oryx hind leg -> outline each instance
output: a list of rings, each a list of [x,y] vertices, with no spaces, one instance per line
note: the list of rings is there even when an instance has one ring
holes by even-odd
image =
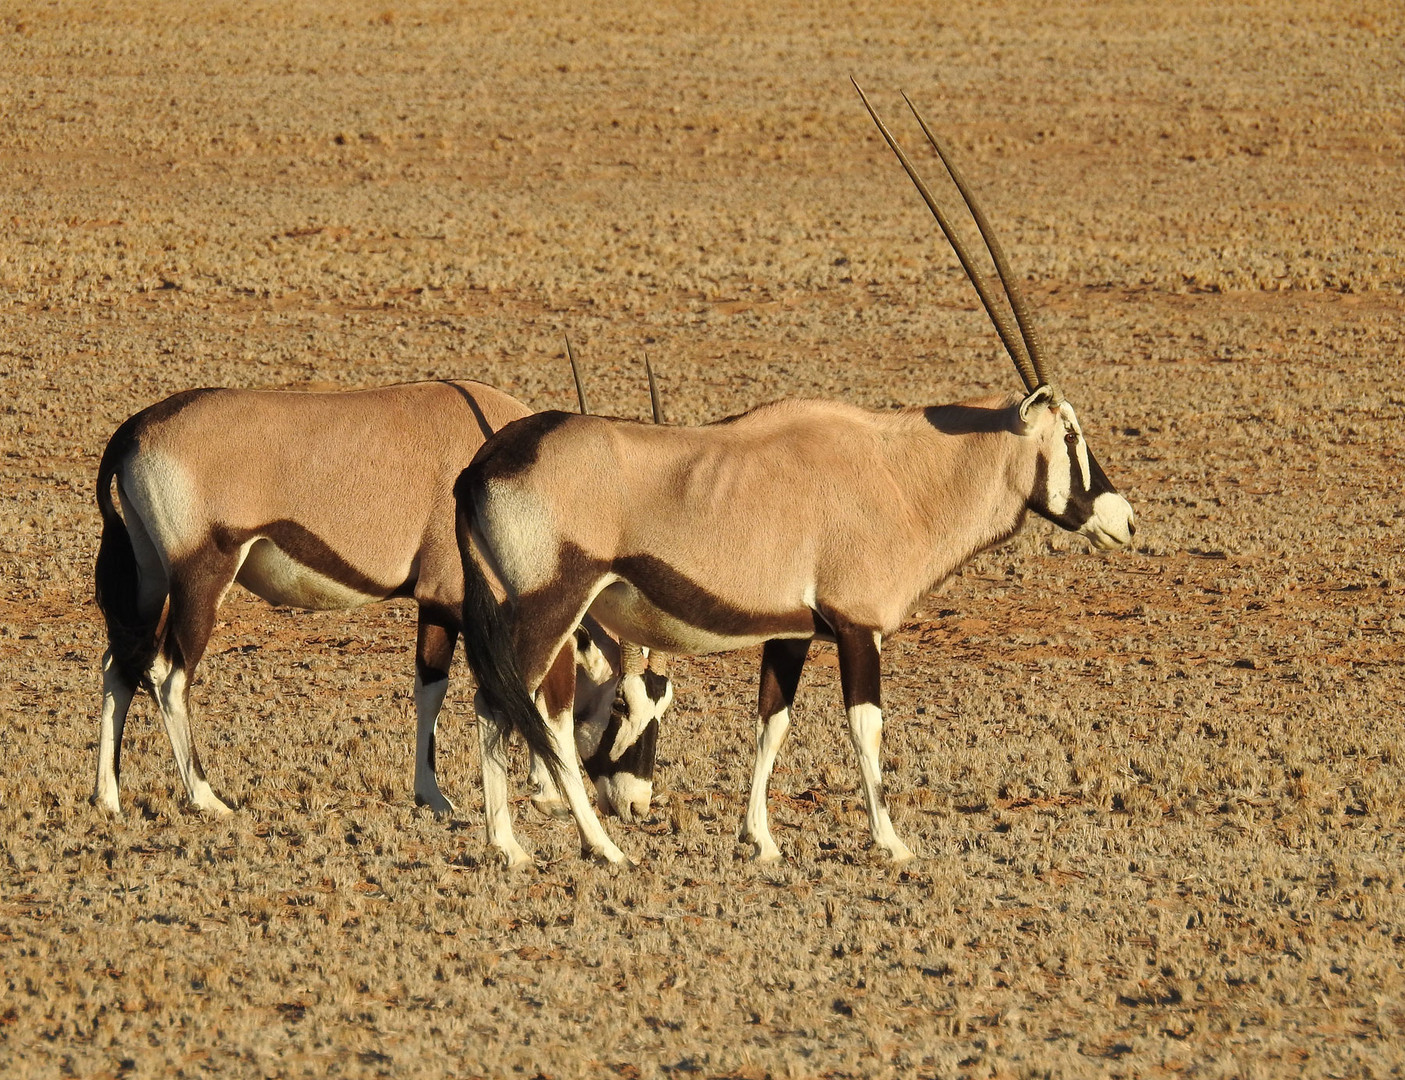
[[[192,738],[189,702],[189,683],[208,643],[219,605],[238,570],[240,554],[208,549],[172,567],[166,629],[163,645],[149,672],[153,692],[169,737],[178,770],[193,805],[202,810],[219,814],[231,813],[231,808],[213,792],[202,767]]]
[[[571,816],[570,808],[567,800],[558,787],[544,763],[534,754],[530,757],[529,778],[532,789],[530,800],[535,810],[548,817],[560,820]]]
[[[851,739],[859,760],[862,787],[874,845],[889,855],[894,862],[905,862],[915,856],[897,836],[892,826],[883,791],[880,756],[882,717],[880,701],[881,676],[880,665],[880,638],[876,631],[851,625],[840,625],[836,630],[842,689]]]
[[[417,724],[414,778],[414,797],[417,805],[428,806],[439,819],[450,817],[454,809],[452,802],[442,794],[437,778],[436,759],[437,721],[447,693],[450,668],[459,630],[458,619],[451,613],[422,602],[419,609],[414,692]]]
[[[574,734],[575,658],[574,633],[599,588],[573,597],[556,590],[520,596],[514,614],[514,645],[525,684],[545,722],[562,768],[556,784],[577,825],[584,855],[613,863],[625,862],[624,856],[602,827],[582,781]]]
[[[163,562],[140,517],[133,511],[123,523],[132,554],[130,560],[119,558],[106,562],[100,555],[96,576],[97,591],[105,598],[104,610],[108,621],[109,646],[102,658],[103,691],[96,775],[93,804],[113,814],[121,815],[119,792],[122,743],[127,715],[143,674],[159,650],[162,632],[162,612],[167,600],[167,576]]]
[[[525,689],[545,721],[546,729],[562,767],[558,786],[576,822],[585,854],[612,862],[624,862],[624,856],[608,837],[596,816],[582,783],[575,745],[573,707],[576,653],[572,647],[572,634],[595,594],[582,595],[576,603],[558,593],[520,596],[513,613],[512,646]],[[505,749],[498,735],[499,727],[481,693],[474,698],[479,728],[488,840],[513,867],[531,860],[513,837],[508,796]],[[553,626],[568,628],[558,633],[552,631]]]
[[[579,709],[583,703],[581,695],[583,684],[594,687],[605,682],[615,683],[614,669],[594,641],[589,630],[582,624],[573,631],[576,683],[573,701],[573,711]],[[570,807],[544,763],[533,753],[530,763],[530,778],[533,790],[531,800],[535,809],[548,817],[562,819],[570,816]],[[586,734],[592,719],[584,719],[578,711],[575,716],[574,734],[578,757],[582,756],[578,741]]]
[[[489,713],[484,695],[479,690],[474,696],[474,707],[478,726],[485,814],[488,843],[498,852],[509,867],[517,867],[531,864],[532,859],[516,840],[512,829],[507,770],[506,742],[499,736],[497,727]]]
[[[538,690],[536,700],[549,729],[562,766],[562,773],[558,787],[578,828],[584,857],[614,863],[626,862],[623,854],[610,838],[601,825],[582,781],[574,735],[575,651],[569,638],[558,652]]]
[[[123,674],[110,649],[104,653],[102,660],[103,695],[100,725],[96,782],[92,800],[93,804],[115,815],[120,815],[119,783],[121,746],[126,718],[137,687]]]
[[[560,649],[534,697],[550,731],[563,767],[561,794],[581,834],[583,854],[615,863],[626,861],[600,825],[581,782],[574,740],[572,702],[575,676],[574,651],[567,646]],[[516,839],[513,832],[508,788],[506,748],[488,711],[484,697],[480,691],[473,700],[478,723],[488,843],[497,850],[510,868],[530,864],[532,860]]]
[[[777,755],[790,725],[790,713],[810,643],[808,639],[771,639],[763,646],[757,722],[757,748],[749,800],[740,841],[753,844],[753,856],[758,863],[779,860],[781,854],[770,832],[767,805],[769,781]]]

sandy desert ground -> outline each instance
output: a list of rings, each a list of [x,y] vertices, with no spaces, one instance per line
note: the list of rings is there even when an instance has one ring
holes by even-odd
[[[0,7],[0,665],[0,1074],[16,1077],[1243,1077],[1400,1075],[1405,1062],[1405,820],[1402,701],[1405,246],[1405,47],[1392,3],[763,4],[113,3]],[[91,598],[97,456],[122,418],[173,391],[201,384],[325,389],[448,376],[486,379],[541,409],[572,404],[562,333],[576,340],[605,411],[644,416],[643,352],[657,364],[672,420],[704,423],[781,396],[822,395],[876,407],[937,403],[1018,385],[952,256],[858,103],[852,73],[917,146],[897,91],[907,89],[952,142],[1024,276],[1056,369],[1105,468],[1140,514],[1134,549],[1105,557],[1038,520],[927,597],[886,651],[886,765],[897,828],[922,858],[896,869],[870,853],[831,646],[816,646],[771,791],[782,865],[757,868],[736,840],[751,766],[756,653],[676,661],[678,705],[663,735],[655,813],[640,826],[608,826],[637,866],[621,872],[581,862],[572,828],[516,810],[537,868],[507,873],[485,851],[466,671],[441,723],[441,771],[459,812],[444,824],[411,803],[413,607],[302,614],[231,595],[195,687],[197,738],[214,785],[241,808],[223,821],[187,809],[158,717],[141,702],[128,726],[121,821],[91,809],[103,631]]]

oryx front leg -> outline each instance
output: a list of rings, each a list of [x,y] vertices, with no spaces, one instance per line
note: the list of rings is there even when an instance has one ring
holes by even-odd
[[[873,842],[896,862],[905,862],[915,856],[898,838],[891,823],[883,792],[880,757],[882,722],[881,701],[880,634],[870,629],[849,625],[836,629],[842,688],[851,739],[859,760],[862,786]]]
[[[578,828],[584,857],[615,863],[626,862],[625,856],[609,837],[601,825],[582,781],[574,737],[575,654],[569,640],[559,651],[536,695],[536,701],[549,729],[562,769],[558,787]]]
[[[512,827],[508,790],[506,746],[487,710],[483,694],[479,691],[474,698],[474,706],[478,725],[485,814],[488,844],[497,850],[509,867],[516,867],[532,863],[531,858],[515,839]]]
[[[754,846],[753,856],[758,863],[780,859],[780,852],[770,833],[767,804],[769,780],[777,754],[790,725],[790,711],[809,647],[809,640],[774,639],[766,642],[763,648],[757,723],[757,748],[750,794],[741,840]]]
[[[136,690],[120,672],[113,659],[112,650],[104,652],[102,663],[103,693],[97,770],[93,804],[115,815],[121,815],[119,795],[120,751],[126,717]]]
[[[419,617],[414,694],[417,722],[414,779],[415,804],[429,807],[438,819],[448,818],[455,807],[442,793],[437,779],[436,758],[436,740],[437,720],[447,693],[449,672],[458,632],[456,619],[432,612],[422,603]]]

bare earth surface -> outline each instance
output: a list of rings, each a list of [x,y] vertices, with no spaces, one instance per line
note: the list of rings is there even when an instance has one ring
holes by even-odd
[[[0,1076],[1354,1077],[1399,1075],[1405,1058],[1405,857],[1402,492],[1405,457],[1405,51],[1395,4],[812,5],[640,4],[129,4],[0,8],[0,393]],[[897,829],[922,858],[900,870],[871,855],[831,647],[817,645],[772,789],[781,866],[756,868],[736,840],[752,758],[755,653],[679,661],[653,817],[611,832],[638,866],[619,872],[581,862],[573,828],[516,811],[537,868],[507,873],[484,850],[468,679],[457,681],[440,733],[445,787],[460,809],[447,825],[412,807],[411,606],[307,615],[231,595],[195,685],[196,737],[215,788],[242,808],[219,822],[188,810],[155,711],[139,702],[127,730],[122,821],[90,809],[103,633],[91,596],[97,458],[126,415],[185,386],[350,387],[445,376],[484,378],[539,408],[571,405],[561,333],[577,341],[602,411],[644,415],[643,352],[659,368],[673,421],[703,423],[780,396],[825,395],[877,407],[939,403],[1018,385],[953,258],[848,85],[852,72],[916,150],[921,138],[896,93],[905,88],[950,139],[1027,283],[1054,364],[1106,469],[1140,514],[1135,550],[1104,557],[1039,521],[933,593],[886,648],[886,762]]]

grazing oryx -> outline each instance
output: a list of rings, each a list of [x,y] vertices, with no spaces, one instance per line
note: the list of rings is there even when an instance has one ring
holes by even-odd
[[[128,418],[112,436],[100,463],[96,493],[104,524],[96,568],[96,594],[108,626],[109,647],[103,659],[104,691],[94,803],[118,814],[120,747],[127,710],[139,685],[150,690],[160,709],[189,798],[202,810],[228,812],[207,781],[193,746],[188,711],[188,683],[206,647],[221,599],[235,580],[271,603],[314,609],[343,609],[398,596],[417,600],[415,799],[443,817],[454,809],[440,789],[435,772],[435,730],[460,625],[463,573],[453,533],[452,483],[487,436],[506,423],[531,414],[525,404],[476,381],[433,381],[350,392],[315,393],[205,389],[181,392]],[[579,711],[586,736],[600,745],[591,756],[603,809],[629,818],[648,811],[654,746],[620,741],[662,714],[671,687],[629,656],[620,697],[642,713],[610,719],[621,662],[619,647],[590,619],[574,639]],[[549,814],[561,805],[545,773],[535,800]],[[111,489],[116,478],[123,513],[117,513]]]
[[[880,646],[927,591],[978,552],[1013,535],[1030,509],[1104,549],[1128,544],[1134,532],[1134,514],[1094,461],[1072,407],[1048,381],[1039,345],[1002,251],[940,143],[927,133],[971,210],[1002,280],[1020,332],[994,305],[986,281],[878,115],[873,117],[947,233],[1024,381],[1026,393],[934,407],[881,412],[826,401],[781,401],[702,428],[670,428],[549,411],[518,421],[488,441],[456,484],[459,545],[465,557],[465,647],[494,731],[548,732],[560,758],[559,782],[570,803],[587,853],[614,861],[623,858],[591,811],[570,753],[571,683],[564,644],[587,611],[613,633],[670,653],[707,653],[763,643],[756,762],[742,837],[761,861],[780,857],[766,818],[766,789],[811,639],[837,642],[842,690],[874,844],[898,862],[912,856],[891,825],[880,778]],[[484,755],[489,837],[513,862],[526,858],[509,832],[502,754]],[[512,600],[500,612],[472,554],[477,549]]]

